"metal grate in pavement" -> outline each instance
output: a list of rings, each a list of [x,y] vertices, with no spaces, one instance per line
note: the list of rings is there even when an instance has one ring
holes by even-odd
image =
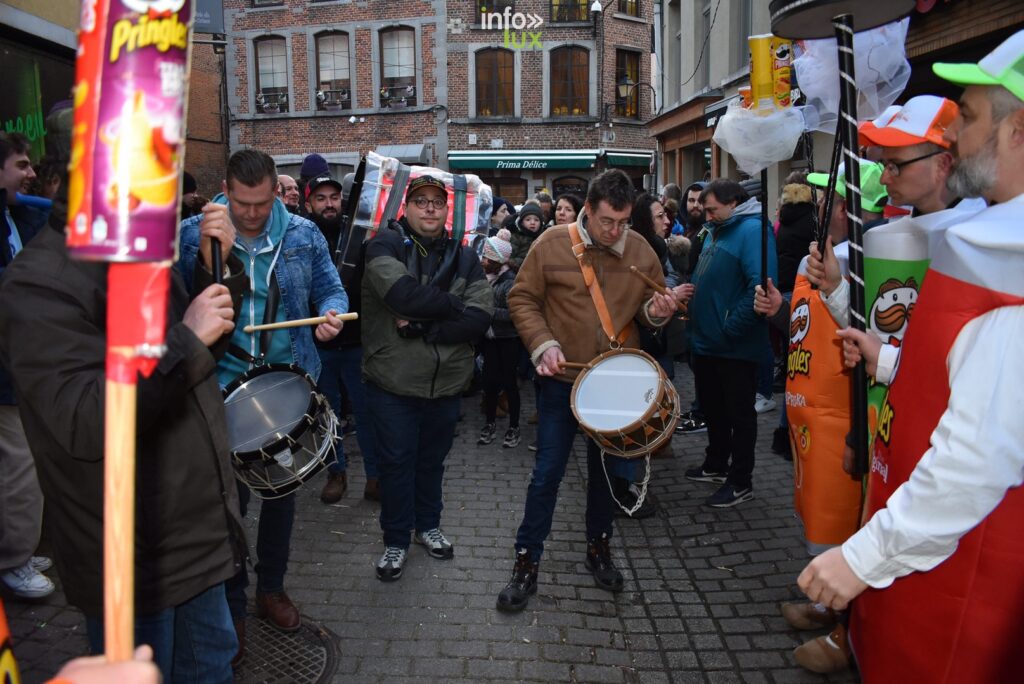
[[[272,627],[269,623],[250,614],[246,619],[246,654],[241,666],[235,673],[234,682],[248,684],[313,684],[330,681],[337,669],[340,655],[338,636],[303,615],[301,629],[293,633],[284,633]]]

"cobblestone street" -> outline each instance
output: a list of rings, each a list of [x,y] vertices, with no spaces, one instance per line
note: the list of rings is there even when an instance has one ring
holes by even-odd
[[[701,505],[715,485],[686,481],[683,470],[701,461],[707,434],[674,436],[674,458],[652,461],[651,491],[660,513],[641,522],[618,517],[612,551],[626,577],[626,591],[615,596],[597,589],[584,566],[585,461],[580,437],[562,488],[553,529],[541,565],[539,590],[524,613],[509,616],[494,609],[496,595],[509,578],[513,544],[534,457],[527,447],[535,435],[525,418],[533,413],[532,387],[523,383],[523,441],[517,449],[475,445],[482,422],[478,397],[463,400],[464,418],[447,464],[443,529],[455,545],[455,561],[435,561],[414,544],[402,580],[387,585],[376,580],[373,566],[382,550],[376,505],[362,499],[363,479],[359,455],[351,455],[349,491],[338,505],[324,506],[318,498],[323,476],[301,489],[286,587],[304,616],[338,635],[340,654],[335,682],[796,682],[857,681],[851,672],[825,679],[796,667],[791,652],[806,636],[790,629],[779,614],[779,603],[800,598],[794,580],[807,561],[797,521],[792,514],[792,465],[769,451],[771,432],[778,420],[778,409],[759,417],[758,459],[754,474],[754,501],[720,511]],[[23,681],[33,684],[53,675],[64,660],[85,653],[84,621],[59,592],[38,604],[5,600]],[[683,407],[692,400],[692,376],[684,365],[676,364]],[[355,450],[355,439],[348,438],[344,446]],[[254,535],[252,511],[247,524]]]

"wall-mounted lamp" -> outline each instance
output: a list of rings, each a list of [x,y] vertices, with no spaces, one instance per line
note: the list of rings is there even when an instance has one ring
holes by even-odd
[[[596,39],[597,33],[597,28],[598,20],[603,12],[603,8],[600,0],[594,0],[590,7],[591,17],[592,17],[593,35]]]

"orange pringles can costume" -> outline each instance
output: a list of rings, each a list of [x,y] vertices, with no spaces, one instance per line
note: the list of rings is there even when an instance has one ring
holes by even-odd
[[[842,462],[846,434],[849,430],[851,405],[850,374],[843,364],[841,343],[836,334],[837,324],[820,297],[820,292],[812,288],[804,273],[805,261],[798,274],[792,296],[790,334],[787,363],[786,404],[794,466],[794,507],[803,524],[808,553],[817,554],[844,541],[858,529],[862,486],[843,471]],[[846,267],[845,252],[840,244],[836,251],[842,265]]]

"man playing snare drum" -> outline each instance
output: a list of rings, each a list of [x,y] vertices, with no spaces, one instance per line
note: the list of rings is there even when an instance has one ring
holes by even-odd
[[[591,185],[577,224],[550,228],[538,239],[522,266],[509,297],[510,316],[530,354],[541,382],[536,462],[527,494],[524,516],[516,538],[516,559],[511,579],[498,596],[497,609],[510,612],[522,611],[536,589],[538,568],[544,542],[550,531],[558,492],[578,426],[570,406],[572,383],[578,373],[561,368],[564,361],[586,362],[615,346],[639,348],[637,322],[653,329],[665,325],[677,307],[674,297],[657,293],[629,270],[632,265],[658,283],[663,283],[662,268],[653,250],[641,236],[628,229],[634,194],[631,180],[620,170],[610,170],[597,177]],[[600,449],[587,438],[588,480],[586,523],[587,546],[586,563],[598,587],[615,593],[623,589],[623,577],[613,564],[609,546],[615,505],[603,473]],[[613,330],[606,332],[574,252],[572,230],[577,231],[583,261],[591,265],[602,292]]]
[[[186,220],[181,227],[181,258],[179,266],[186,283],[191,283],[197,267],[211,270],[211,238],[219,241],[224,263],[234,254],[244,263],[249,282],[228,352],[218,363],[219,382],[224,386],[259,363],[296,364],[316,379],[322,367],[312,337],[325,341],[335,338],[343,326],[335,314],[347,312],[348,301],[323,235],[312,222],[288,212],[276,194],[277,176],[273,159],[262,151],[242,150],[230,156],[222,193],[203,208],[202,215]],[[295,504],[294,494],[262,502],[257,541],[256,613],[284,632],[300,629],[300,615],[282,586],[287,565]],[[244,567],[228,584],[228,599],[241,644],[235,665],[244,653],[245,588],[249,581]],[[270,333],[245,333],[244,326],[298,319],[320,315],[328,320],[316,327],[295,327]],[[238,484],[243,517],[250,491]]]

